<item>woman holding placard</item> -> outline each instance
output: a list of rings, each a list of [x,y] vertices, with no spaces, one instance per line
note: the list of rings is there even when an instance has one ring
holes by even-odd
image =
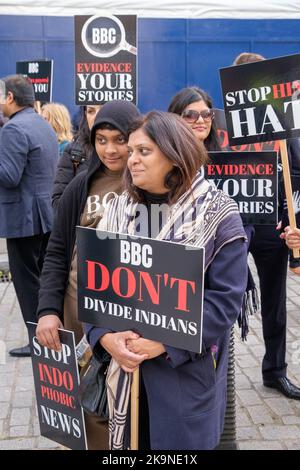
[[[39,343],[51,349],[59,350],[61,346],[58,331],[59,327],[74,331],[76,345],[80,342],[83,336],[83,328],[77,317],[77,250],[76,229],[77,225],[91,228],[97,225],[102,216],[106,202],[123,191],[123,174],[126,167],[128,156],[127,142],[129,125],[141,114],[134,104],[126,101],[114,101],[105,104],[98,113],[91,131],[90,142],[94,149],[90,157],[88,170],[80,172],[68,186],[61,197],[49,242],[40,282],[39,304],[37,314],[39,319],[36,333]],[[86,422],[88,445],[89,450],[98,450],[105,449],[107,445],[107,426],[100,417],[85,415]]]
[[[139,449],[213,449],[218,444],[223,427],[226,402],[226,393],[228,358],[228,345],[231,328],[239,314],[247,282],[247,247],[245,234],[236,204],[222,192],[206,181],[198,170],[205,164],[207,156],[205,149],[182,119],[172,113],[152,112],[133,125],[129,138],[129,157],[125,180],[127,191],[109,204],[98,227],[102,230],[140,235],[140,226],[146,225],[137,221],[141,212],[147,219],[148,237],[196,246],[205,246],[205,280],[204,293],[203,350],[201,355],[143,338],[131,331],[118,332],[86,324],[86,333],[92,348],[100,354],[107,351],[112,358],[108,379],[110,403],[110,449],[124,449],[128,447],[128,436],[125,430],[125,423],[116,422],[114,416],[119,404],[113,397],[117,386],[124,403],[128,402],[128,392],[122,386],[140,364],[141,374],[140,404],[143,418],[140,422]],[[153,204],[169,207],[170,215],[166,222],[157,224],[150,216]],[[177,224],[186,217],[191,216],[191,211],[196,215],[192,224]],[[114,382],[115,371],[119,369],[120,379]]]

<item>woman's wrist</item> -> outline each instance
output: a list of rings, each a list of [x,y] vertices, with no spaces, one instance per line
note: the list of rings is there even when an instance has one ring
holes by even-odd
[[[113,335],[113,333],[107,333],[105,334],[101,337],[99,341],[102,347],[107,350],[107,347],[110,341],[111,335]]]

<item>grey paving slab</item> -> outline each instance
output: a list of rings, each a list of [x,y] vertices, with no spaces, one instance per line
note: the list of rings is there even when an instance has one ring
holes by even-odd
[[[264,426],[259,426],[259,430],[263,438],[267,440],[288,440],[289,438],[293,440],[300,439],[300,427],[293,425],[266,425]]]
[[[22,426],[27,425],[30,423],[31,419],[31,412],[30,408],[14,408],[12,411],[10,421],[10,425],[13,426]]]
[[[274,415],[271,410],[268,410],[266,406],[263,404],[262,405],[258,405],[248,406],[247,409],[252,421],[255,425],[270,424],[275,422],[275,418]],[[289,424],[296,424],[294,423],[286,423]]]
[[[236,362],[238,372],[236,381],[237,393],[237,416],[241,415],[237,420],[237,430],[239,449],[244,450],[278,450],[283,449],[300,450],[300,402],[288,399],[281,395],[278,391],[264,387],[261,378],[261,362],[264,352],[261,319],[258,313],[255,318],[250,317],[250,332],[247,342],[241,342],[237,331],[235,342],[237,346],[236,353],[238,357]],[[300,385],[300,276],[288,275],[288,304],[287,359],[289,364],[288,375],[299,387]],[[253,366],[251,356],[258,360],[258,367]],[[252,263],[252,268],[257,284],[257,277]],[[258,432],[260,438],[256,439],[254,429]]]
[[[270,441],[258,440],[260,441],[254,440],[247,440],[245,441],[240,441],[239,444],[239,449],[242,450],[283,450],[284,448],[282,443],[278,441]]]
[[[17,438],[13,439],[4,439],[0,440],[0,450],[22,450],[35,449],[36,447],[36,438]]]

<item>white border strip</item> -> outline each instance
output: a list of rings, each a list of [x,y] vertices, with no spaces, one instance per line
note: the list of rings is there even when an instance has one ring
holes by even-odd
[[[155,0],[142,2],[143,7],[142,9],[140,0],[136,1],[102,1],[99,9],[99,0],[88,0],[84,2],[77,0],[65,0],[62,6],[58,0],[39,0],[38,6],[36,0],[4,0],[0,0],[0,15],[30,15],[53,16],[63,16],[105,14],[109,12],[112,14],[135,14],[140,17],[155,18],[161,18],[214,19],[295,19],[300,18],[300,0],[259,0],[208,0],[202,1],[196,0],[188,2],[183,5],[181,0]]]

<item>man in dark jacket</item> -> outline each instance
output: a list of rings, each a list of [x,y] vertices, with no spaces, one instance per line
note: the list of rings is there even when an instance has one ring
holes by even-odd
[[[58,156],[58,147],[56,135],[50,125],[40,116],[35,112],[33,107],[35,98],[32,85],[25,76],[15,75],[4,78],[5,89],[0,101],[3,114],[10,119],[2,128],[0,136],[0,237],[6,238],[10,270],[24,321],[36,322],[36,313],[38,301],[39,279],[44,254],[52,224],[51,192]],[[30,356],[29,345],[9,351],[12,356]]]

